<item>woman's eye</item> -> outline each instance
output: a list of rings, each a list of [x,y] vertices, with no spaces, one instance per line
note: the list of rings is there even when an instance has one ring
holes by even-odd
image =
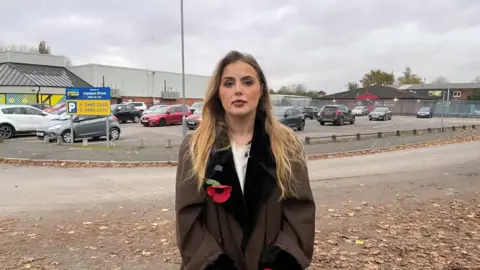
[[[224,85],[226,87],[232,87],[234,85],[233,82],[225,82]]]
[[[245,81],[244,83],[245,85],[249,86],[253,85],[253,81]]]

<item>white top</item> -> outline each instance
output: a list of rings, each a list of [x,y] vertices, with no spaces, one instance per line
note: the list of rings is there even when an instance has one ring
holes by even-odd
[[[245,179],[246,170],[249,156],[250,148],[250,144],[242,146],[237,146],[233,141],[232,143],[232,149],[233,157],[235,165],[236,173],[237,173],[241,188],[242,188],[242,192],[244,191]]]

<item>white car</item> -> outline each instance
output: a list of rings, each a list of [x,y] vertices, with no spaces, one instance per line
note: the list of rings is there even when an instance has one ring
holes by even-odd
[[[51,121],[53,118],[57,117],[56,115],[47,113],[43,111],[32,106],[26,105],[0,105],[0,137],[8,139],[13,137],[18,134],[24,134],[35,133],[38,127],[42,126]]]
[[[124,102],[121,104],[129,105],[133,105],[138,111],[143,112],[146,110],[147,110],[147,105],[143,102]]]
[[[352,114],[356,116],[360,116],[367,115],[369,114],[368,109],[366,106],[356,106],[356,107],[352,109]]]

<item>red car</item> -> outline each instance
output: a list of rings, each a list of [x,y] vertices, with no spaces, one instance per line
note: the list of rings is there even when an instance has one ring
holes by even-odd
[[[179,123],[182,123],[183,112],[182,108],[184,108],[187,117],[192,114],[189,110],[187,106],[179,105],[169,105],[171,106],[161,107],[149,113],[142,116],[141,121],[142,125],[147,126],[162,126]]]
[[[186,124],[188,129],[192,130],[197,129],[201,122],[202,118],[202,110],[201,108],[197,108],[192,115],[188,116],[186,120],[187,122]]]

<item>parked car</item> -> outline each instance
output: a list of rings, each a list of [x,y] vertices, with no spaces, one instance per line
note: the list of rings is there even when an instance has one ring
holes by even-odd
[[[48,113],[53,113],[60,110],[65,108],[66,103],[64,102],[60,103],[58,103],[52,107],[50,108],[44,108],[43,110]]]
[[[202,101],[200,102],[196,102],[192,104],[189,108],[189,110],[193,113],[198,109],[200,109],[200,111],[203,106],[204,102]]]
[[[0,105],[0,137],[8,139],[21,134],[31,134],[35,133],[38,127],[45,124],[56,116],[43,111],[34,107],[27,105]]]
[[[301,111],[295,108],[288,108],[282,107],[284,108],[276,108],[275,110],[275,114],[278,120],[283,124],[293,129],[296,129],[300,131],[304,130],[305,126],[305,117]]]
[[[120,137],[121,129],[117,118],[113,116],[108,117],[102,116],[73,116],[73,128],[74,140],[81,138],[90,138],[97,139],[107,136],[106,124],[107,118],[109,122],[109,130],[108,132],[110,140],[118,140]],[[50,140],[54,140],[57,136],[61,136],[63,143],[71,143],[71,124],[70,120],[72,116],[65,114],[63,114],[52,120],[49,123],[37,129],[36,134],[38,139],[44,140],[45,136]]]
[[[307,118],[312,119],[317,118],[319,111],[320,110],[316,107],[304,107],[302,110],[303,113],[306,119]]]
[[[118,118],[119,123],[124,123],[128,121],[132,121],[135,123],[141,122],[140,121],[142,114],[142,112],[136,109],[133,105],[129,104],[116,104],[111,106],[111,110],[114,116]]]
[[[334,104],[336,105],[328,105],[324,106],[317,120],[320,124],[321,125],[323,125],[328,122],[337,125],[342,125],[346,122],[353,124],[355,123],[355,115],[353,115],[351,109],[350,111],[348,107],[344,105],[338,105]]]
[[[356,106],[356,107],[352,109],[352,114],[356,116],[362,116],[367,115],[369,114],[368,107],[364,106]]]
[[[51,106],[47,104],[43,103],[38,103],[36,104],[31,104],[30,106],[37,108],[41,110],[45,110],[46,109],[51,108]]]
[[[420,108],[416,115],[417,118],[432,118],[433,116],[433,108],[431,107],[424,107]]]
[[[147,126],[163,126],[171,124],[182,123],[183,113],[184,110],[187,117],[192,113],[188,110],[188,106],[178,105],[169,105],[171,106],[162,107],[149,114],[143,115],[141,119],[142,125]]]
[[[142,112],[146,110],[147,110],[147,105],[143,102],[122,102],[123,105],[131,105],[135,107],[138,111]]]
[[[376,107],[369,115],[369,119],[370,121],[377,120],[383,120],[383,121],[392,119],[392,114],[391,110],[387,107]]]
[[[158,105],[154,105],[148,108],[147,110],[143,111],[143,114],[148,114],[154,111],[159,108],[169,106],[165,104],[156,104]]]
[[[197,129],[201,122],[202,118],[202,109],[200,108],[201,109],[196,109],[191,115],[187,117],[186,121],[187,128],[191,130]]]

